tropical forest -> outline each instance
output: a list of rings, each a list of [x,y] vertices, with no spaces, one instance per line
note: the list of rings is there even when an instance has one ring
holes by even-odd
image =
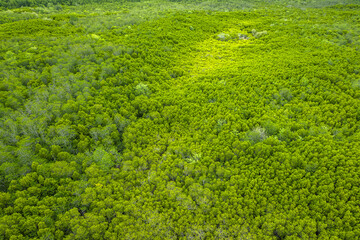
[[[350,240],[360,239],[360,0],[0,0],[0,240],[163,240],[212,239],[293,240],[297,239]]]

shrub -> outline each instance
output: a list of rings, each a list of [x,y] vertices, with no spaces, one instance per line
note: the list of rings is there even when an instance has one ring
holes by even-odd
[[[267,138],[266,132],[264,128],[260,127],[257,127],[247,133],[246,136],[246,140],[250,141],[253,144],[255,144],[264,140]]]
[[[229,34],[223,33],[221,33],[217,35],[217,40],[223,41],[227,41],[231,39]]]
[[[218,132],[216,133],[222,132],[220,131],[224,128],[222,127],[228,122],[224,119],[220,119],[218,120],[217,121],[217,125],[216,123],[215,130]]]
[[[288,143],[290,143],[292,141],[299,139],[299,135],[296,133],[291,131],[290,128],[286,127],[288,128],[282,128],[279,133],[278,138],[279,140],[284,141]]]
[[[293,97],[290,90],[288,88],[284,88],[280,90],[279,93],[282,98],[288,101],[290,101]]]
[[[260,38],[264,36],[265,35],[267,35],[267,31],[257,32],[254,28],[252,31],[252,35],[256,38]]]
[[[352,86],[354,89],[360,89],[360,79],[353,81]]]
[[[150,91],[147,85],[142,83],[139,83],[135,88],[135,94],[138,95],[144,95],[148,96],[150,95]]]
[[[262,124],[264,126],[265,130],[268,135],[277,135],[279,133],[280,127],[275,123],[270,120],[267,120],[266,122]]]
[[[100,147],[98,147],[94,152],[92,157],[94,162],[103,170],[107,171],[112,167],[113,167],[115,163],[114,162],[110,154],[102,148]]]

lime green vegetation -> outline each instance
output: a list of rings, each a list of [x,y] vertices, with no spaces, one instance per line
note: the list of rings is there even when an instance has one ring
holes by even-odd
[[[255,1],[151,1],[84,4],[80,1],[39,1],[0,1],[0,186],[0,239],[254,239],[360,239],[360,6],[354,1],[337,5],[329,1],[275,1],[271,3]]]

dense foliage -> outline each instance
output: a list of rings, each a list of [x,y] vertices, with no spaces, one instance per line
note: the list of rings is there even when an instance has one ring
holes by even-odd
[[[0,239],[359,239],[360,233],[360,23],[360,4],[336,5],[319,8],[299,7],[244,8],[243,4],[210,2],[191,4],[155,2],[96,4],[73,7],[62,5],[39,6],[36,0],[32,6],[0,11]],[[19,7],[16,1],[4,1],[15,5],[6,7]]]

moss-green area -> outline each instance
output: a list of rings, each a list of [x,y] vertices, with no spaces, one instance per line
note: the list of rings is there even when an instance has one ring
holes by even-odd
[[[333,4],[324,1],[323,6],[315,1],[238,2],[234,1],[181,2],[147,1],[70,6],[64,5],[33,6],[0,11],[0,239],[358,239],[360,235],[360,126],[360,9],[358,4]]]
[[[77,32],[81,32],[81,29],[78,29],[70,25],[62,26],[57,22],[50,19],[32,19],[30,20],[23,20],[10,23],[5,23],[0,25],[0,38],[4,39],[8,38],[30,36],[30,37],[41,36],[56,36],[61,35],[61,36],[73,34]]]

